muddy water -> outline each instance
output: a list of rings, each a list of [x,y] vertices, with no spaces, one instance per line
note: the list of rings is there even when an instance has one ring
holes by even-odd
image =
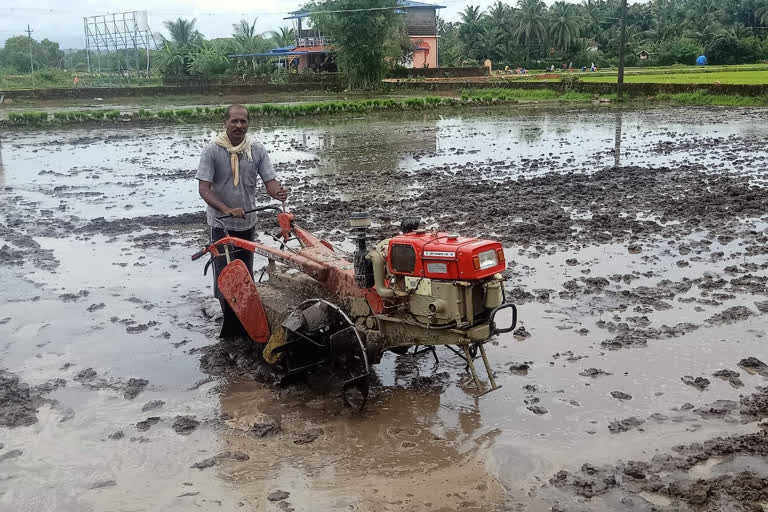
[[[0,368],[18,377],[21,400],[37,410],[35,423],[26,426],[0,408],[0,510],[187,510],[192,507],[227,510],[547,510],[616,509],[615,494],[593,496],[549,484],[558,471],[578,472],[583,464],[612,465],[621,460],[648,460],[679,445],[754,432],[757,418],[739,413],[739,401],[765,383],[762,373],[737,366],[746,357],[768,361],[765,344],[768,261],[764,247],[766,196],[749,188],[767,177],[764,110],[654,110],[619,112],[598,110],[481,112],[445,117],[426,115],[252,127],[294,193],[289,205],[305,223],[343,244],[347,212],[370,207],[380,236],[394,233],[401,216],[411,212],[447,229],[501,238],[509,261],[507,293],[518,302],[521,322],[530,336],[503,336],[489,348],[500,390],[476,400],[459,360],[441,349],[437,366],[430,355],[386,357],[379,366],[368,411],[357,416],[335,399],[302,389],[279,389],[248,371],[213,377],[200,369],[201,349],[216,342],[217,320],[200,262],[189,262],[204,233],[194,174],[198,154],[216,126],[188,126],[0,134],[0,299]],[[692,473],[705,479],[747,467],[764,477],[765,465],[759,454],[705,459]],[[662,489],[637,489],[635,505],[688,506]],[[711,375],[722,368],[738,372],[741,386]],[[699,388],[683,383],[683,376],[707,378],[709,384]],[[195,417],[190,433],[177,417]],[[715,316],[741,306],[741,315]],[[722,402],[723,413],[710,413],[717,400]]]

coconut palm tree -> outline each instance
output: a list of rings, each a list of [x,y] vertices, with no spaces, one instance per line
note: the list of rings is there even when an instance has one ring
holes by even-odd
[[[547,30],[545,24],[546,6],[542,0],[518,0],[517,24],[514,35],[518,43],[529,47],[536,44],[541,44],[545,42],[547,35]]]
[[[568,51],[580,37],[581,33],[581,21],[574,5],[561,0],[556,2],[551,8],[549,12],[550,20],[549,32],[550,40],[556,48]]]
[[[479,52],[479,40],[482,29],[482,23],[484,15],[479,6],[468,5],[460,14],[461,20],[461,26],[459,32],[459,38],[465,49],[465,54],[471,59],[477,59],[480,57]]]
[[[178,18],[174,21],[165,21],[163,24],[170,34],[170,41],[180,46],[183,46],[191,44],[198,44],[204,39],[203,36],[195,27],[197,19],[195,18],[189,20],[181,18]]]
[[[276,46],[281,47],[285,47],[297,44],[296,43],[296,32],[294,28],[285,26],[286,27],[280,27],[278,31],[272,31],[268,33],[272,41]]]

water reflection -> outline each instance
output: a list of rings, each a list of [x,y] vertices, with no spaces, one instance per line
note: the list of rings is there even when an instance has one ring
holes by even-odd
[[[250,456],[250,460],[219,468],[219,477],[235,485],[245,498],[263,498],[272,488],[291,489],[290,502],[300,510],[337,510],[357,502],[359,507],[351,510],[379,510],[369,500],[396,500],[398,493],[409,493],[415,502],[431,501],[436,490],[444,496],[465,485],[468,478],[488,486],[490,494],[496,479],[486,471],[482,450],[500,434],[499,430],[484,426],[477,407],[453,407],[439,389],[407,384],[404,377],[400,386],[379,392],[363,415],[352,413],[331,397],[292,396],[289,392],[278,398],[261,385],[245,382],[232,382],[222,387],[220,398],[221,411],[232,430],[222,436],[222,442],[231,450],[240,451]],[[271,420],[280,425],[281,432],[273,437],[259,438],[250,426]],[[432,376],[414,377],[409,364],[398,367],[418,383],[430,382]],[[492,496],[476,496],[480,500]]]
[[[5,183],[5,169],[3,163],[2,137],[1,139],[0,137],[0,188],[4,187]]]
[[[619,168],[621,165],[621,145],[622,139],[623,117],[623,112],[620,111],[616,113],[615,122],[615,134],[614,157],[614,167]]]

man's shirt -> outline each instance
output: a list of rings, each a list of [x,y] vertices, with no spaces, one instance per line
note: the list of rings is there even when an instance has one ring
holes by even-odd
[[[212,189],[218,198],[225,204],[231,208],[241,208],[248,210],[256,207],[256,191],[259,185],[259,179],[265,183],[276,178],[276,173],[265,148],[261,143],[255,142],[251,145],[252,161],[243,155],[239,155],[239,184],[235,188],[230,156],[226,149],[214,143],[209,144],[203,149],[196,177],[196,179],[212,183]],[[244,231],[253,227],[257,221],[257,213],[246,214],[245,218],[232,218],[216,221],[215,217],[223,215],[219,211],[207,205],[207,223],[213,227],[221,227],[221,221],[228,230],[239,231]]]

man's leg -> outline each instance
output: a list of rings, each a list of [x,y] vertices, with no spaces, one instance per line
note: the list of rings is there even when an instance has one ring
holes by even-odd
[[[223,317],[222,328],[220,336],[224,338],[242,336],[247,336],[239,320],[221,293],[218,288],[218,277],[220,273],[227,265],[226,255],[222,254],[221,256],[214,258],[213,267],[214,267],[213,280],[214,295],[219,301],[222,309]],[[243,249],[236,248],[230,251],[231,260],[239,259],[245,262],[251,276],[253,276],[253,253]],[[254,236],[255,228],[245,231],[229,231],[230,236],[252,241]],[[225,231],[220,228],[211,228],[211,243],[225,237]]]

